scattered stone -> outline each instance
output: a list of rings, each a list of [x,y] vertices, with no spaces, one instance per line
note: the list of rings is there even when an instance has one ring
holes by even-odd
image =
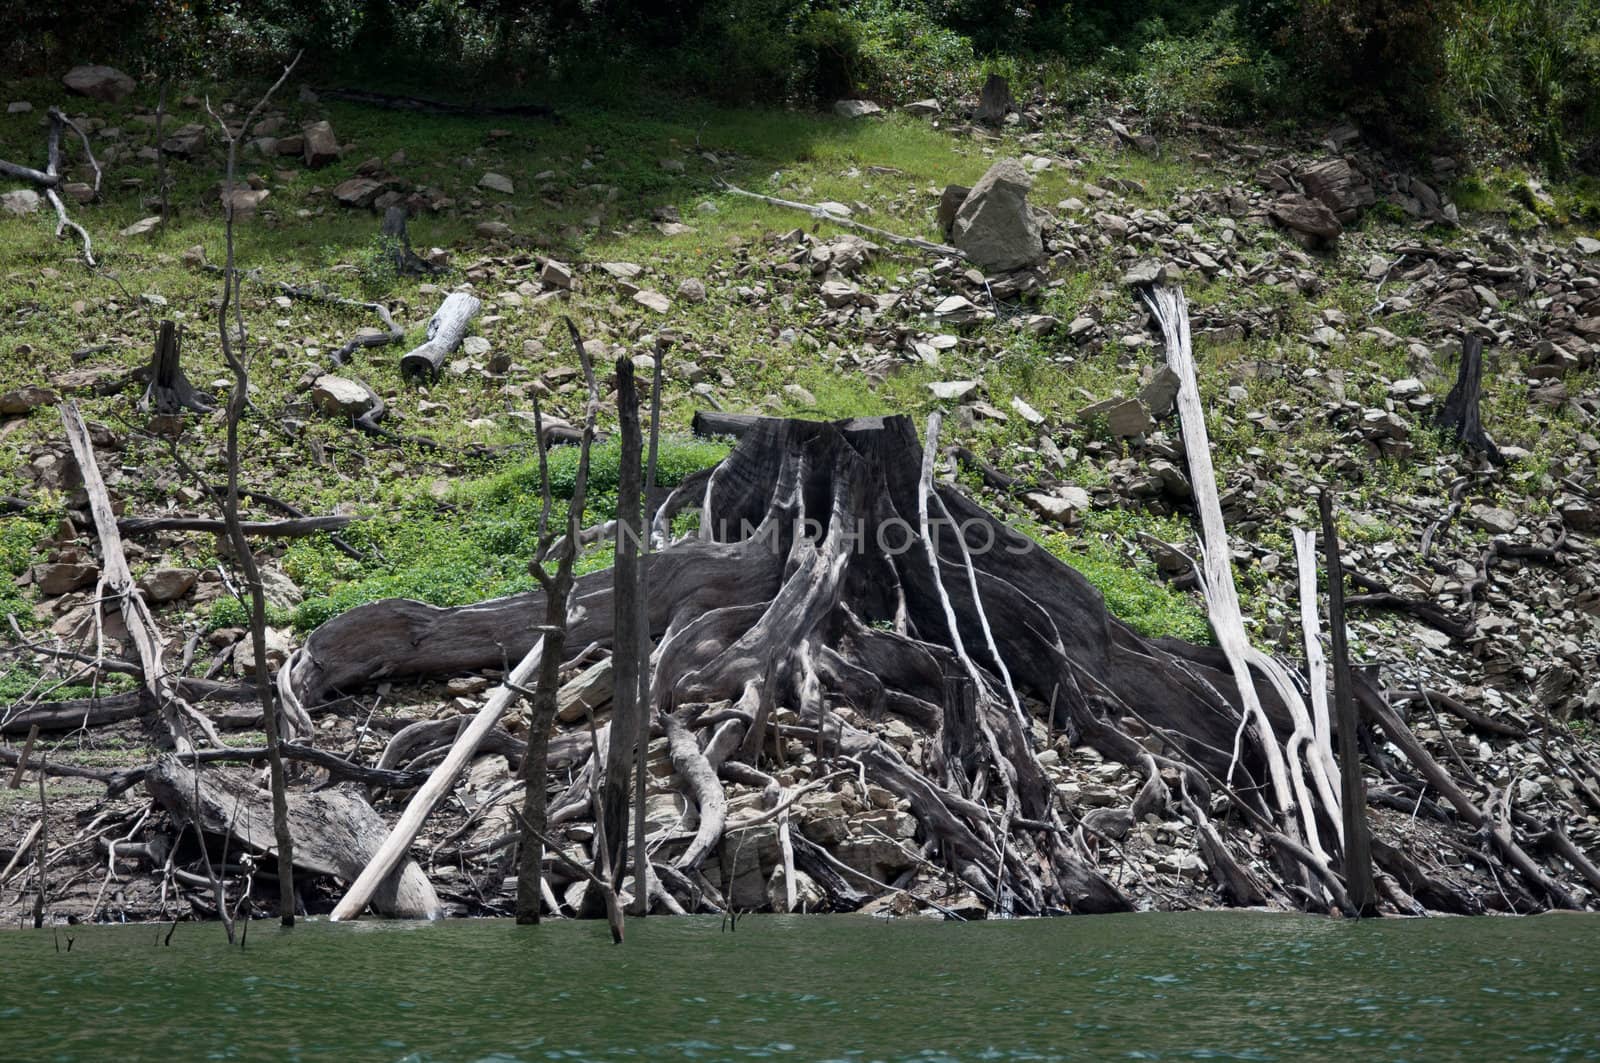
[[[268,627],[265,631],[265,660],[267,669],[275,669],[284,663],[292,648],[288,635],[280,629]],[[233,664],[236,672],[242,676],[254,675],[257,668],[253,639],[247,634],[235,646]]]
[[[1087,423],[1103,418],[1111,435],[1121,438],[1131,438],[1144,434],[1154,427],[1154,421],[1144,402],[1137,398],[1113,398],[1092,404],[1079,410],[1076,417],[1079,421]]]
[[[33,105],[28,101],[13,101],[7,104],[7,114],[14,114],[31,113],[33,110]]]
[[[955,381],[932,382],[927,385],[935,398],[944,401],[957,401],[967,396],[977,389],[979,383],[974,380],[959,380]]]
[[[0,416],[14,416],[27,414],[41,406],[54,405],[60,400],[58,394],[51,389],[37,386],[25,386],[0,394]]]
[[[952,239],[957,214],[962,204],[972,190],[967,186],[951,184],[946,186],[942,192],[936,211],[936,219],[945,240]]]
[[[120,235],[124,237],[133,237],[149,233],[161,225],[162,220],[159,215],[144,218],[121,230]]]
[[[615,278],[622,280],[632,280],[640,275],[643,271],[643,267],[634,263],[624,262],[601,262],[600,268]]]
[[[828,281],[821,286],[820,293],[824,304],[831,308],[835,308],[852,305],[858,297],[858,289],[851,283],[840,281]]]
[[[811,391],[798,384],[792,383],[784,386],[783,390],[785,395],[792,403],[803,408],[814,408],[817,404],[817,399]]]
[[[150,571],[138,581],[138,588],[151,605],[170,603],[186,596],[195,585],[198,577],[197,570],[189,568],[158,568]]]
[[[1150,380],[1141,388],[1138,396],[1153,418],[1159,420],[1170,416],[1174,411],[1181,384],[1180,377],[1168,366],[1162,365],[1155,371]]]
[[[633,301],[638,304],[658,313],[667,313],[671,307],[670,300],[664,295],[659,292],[648,289],[643,289],[633,294]]]
[[[1166,284],[1168,276],[1166,266],[1156,260],[1145,259],[1139,261],[1124,274],[1122,282],[1125,286],[1134,287]]]
[[[107,102],[118,102],[135,91],[138,86],[133,78],[110,66],[98,65],[84,65],[73,67],[62,79],[67,89],[76,94]]]
[[[1004,272],[1034,264],[1043,257],[1043,243],[1039,224],[1026,200],[1032,181],[1019,162],[1003,158],[992,166],[964,199],[956,215],[952,236],[955,243],[980,268],[994,272]]]
[[[32,579],[42,595],[51,597],[69,593],[94,584],[99,576],[99,567],[91,563],[58,562],[34,565],[32,569]]]
[[[374,408],[373,398],[364,386],[350,379],[325,373],[314,381],[310,394],[312,403],[321,412],[330,416],[359,417]]]
[[[478,182],[478,187],[511,196],[515,191],[515,185],[509,177],[495,172],[485,172]]]
[[[705,285],[701,280],[693,278],[687,278],[678,285],[676,292],[678,297],[691,304],[700,304],[706,302],[708,296]]]
[[[1278,197],[1269,208],[1270,216],[1291,231],[1323,241],[1335,241],[1342,232],[1342,226],[1333,212],[1326,204],[1299,194],[1291,194]]]
[[[333,190],[334,199],[342,206],[352,208],[370,208],[377,198],[384,190],[384,185],[379,181],[366,177],[357,176],[340,183]]]
[[[905,104],[901,109],[906,113],[915,117],[933,117],[942,113],[942,106],[937,99],[929,98]]]
[[[1493,507],[1483,503],[1477,503],[1468,508],[1467,517],[1472,525],[1495,534],[1509,534],[1515,531],[1519,522],[1515,513],[1505,508]]]
[[[175,130],[162,142],[161,147],[164,152],[185,159],[190,158],[201,151],[205,146],[207,138],[207,130],[203,125],[196,123],[188,123]]]
[[[316,122],[306,127],[303,133],[303,156],[306,166],[314,169],[323,167],[337,161],[340,156],[340,149],[330,123],[324,120]],[[284,142],[280,141],[280,151]]]
[[[1091,508],[1092,500],[1087,491],[1079,487],[1068,485],[1057,487],[1053,493],[1031,492],[1024,497],[1030,506],[1044,518],[1065,525],[1075,524],[1081,519],[1081,515]]]
[[[20,189],[0,194],[0,209],[9,214],[20,216],[35,213],[40,209],[41,197],[33,189]]]
[[[1010,405],[1012,409],[1028,423],[1036,426],[1044,423],[1046,417],[1019,396],[1013,396]]]
[[[881,113],[883,108],[871,100],[849,99],[836,101],[833,106],[834,113],[842,118],[855,119]]]
[[[570,266],[554,259],[548,259],[542,268],[539,275],[540,282],[548,287],[564,290],[572,290],[574,283],[574,275]]]

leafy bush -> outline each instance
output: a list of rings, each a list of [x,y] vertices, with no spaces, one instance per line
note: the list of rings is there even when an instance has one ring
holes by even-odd
[[[1273,92],[1278,72],[1278,62],[1264,54],[1253,57],[1240,34],[1234,8],[1225,8],[1215,16],[1203,33],[1186,37],[1172,36],[1158,30],[1140,50],[1138,67],[1128,86],[1141,111],[1159,125],[1174,126],[1191,119],[1227,120],[1249,116]]]

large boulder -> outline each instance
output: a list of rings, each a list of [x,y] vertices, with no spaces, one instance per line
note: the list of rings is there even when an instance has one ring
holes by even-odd
[[[371,206],[384,189],[383,183],[374,179],[360,176],[350,178],[334,187],[332,193],[339,204],[346,207],[359,208],[366,208]]]
[[[1354,222],[1361,211],[1375,202],[1375,194],[1371,184],[1342,158],[1331,158],[1310,165],[1301,172],[1300,177],[1308,195],[1326,205],[1343,223]]]
[[[313,168],[320,168],[338,160],[340,154],[340,150],[330,123],[326,121],[319,121],[306,127],[303,134],[303,155],[306,166]],[[283,144],[280,140],[280,152]]]
[[[1342,225],[1331,209],[1324,203],[1299,194],[1287,194],[1275,199],[1269,209],[1270,216],[1284,227],[1301,236],[1314,240],[1331,242],[1337,240],[1342,231]]]
[[[35,213],[40,209],[41,199],[37,192],[31,189],[20,189],[0,194],[0,209],[6,213],[19,216]]]
[[[1020,163],[1009,158],[996,162],[971,190],[958,210],[952,230],[952,241],[979,267],[990,272],[1005,272],[1038,263],[1044,253],[1040,227],[1027,202],[1031,180]]]
[[[112,67],[100,65],[82,65],[72,68],[63,78],[63,82],[70,92],[107,102],[117,102],[132,93],[137,87],[133,78]]]

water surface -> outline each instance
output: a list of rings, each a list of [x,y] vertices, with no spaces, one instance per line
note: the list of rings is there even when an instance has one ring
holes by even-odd
[[[287,933],[265,922],[251,928],[246,949],[228,948],[217,925],[183,924],[163,947],[164,926],[74,928],[72,951],[58,953],[51,932],[0,932],[0,1058],[6,1061],[135,1059],[316,1060],[733,1060],[1390,1059],[1397,1060],[1600,1059],[1600,916],[1347,922],[1285,915],[1211,913],[957,924],[841,917],[749,917],[725,934],[715,918],[630,920],[626,944],[612,947],[603,924],[564,922],[524,928],[501,922],[304,924]]]

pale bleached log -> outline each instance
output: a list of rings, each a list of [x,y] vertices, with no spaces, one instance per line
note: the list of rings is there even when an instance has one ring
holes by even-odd
[[[434,378],[439,374],[446,357],[460,346],[466,335],[470,322],[482,307],[479,299],[466,293],[456,292],[449,295],[427,324],[427,341],[401,357],[400,366],[402,376]]]
[[[403,861],[428,815],[454,785],[456,779],[472,758],[478,747],[511,705],[517,701],[537,673],[546,641],[541,636],[513,669],[504,683],[496,688],[468,726],[463,730],[445,757],[414,795],[381,846],[335,908],[330,918],[334,921],[358,918],[380,886]]]
[[[1293,825],[1297,808],[1314,856],[1327,864],[1327,856],[1317,844],[1316,808],[1310,804],[1297,763],[1292,774],[1251,675],[1252,667],[1268,680],[1296,722],[1310,719],[1294,685],[1279,662],[1249,644],[1232,569],[1231,548],[1222,513],[1204,412],[1199,395],[1186,303],[1182,290],[1155,286],[1143,294],[1159,322],[1165,338],[1167,363],[1179,379],[1178,408],[1196,508],[1201,518],[1203,589],[1211,625],[1231,670],[1247,718],[1255,724],[1271,778],[1274,800],[1287,821]]]
[[[60,415],[74,456],[80,469],[101,548],[103,597],[117,601],[129,637],[139,657],[143,683],[154,701],[179,753],[194,749],[185,720],[200,730],[216,747],[223,744],[209,720],[182,699],[177,689],[177,675],[165,668],[163,644],[154,621],[128,565],[115,513],[96,461],[89,432],[75,401],[69,400],[59,405]]]

